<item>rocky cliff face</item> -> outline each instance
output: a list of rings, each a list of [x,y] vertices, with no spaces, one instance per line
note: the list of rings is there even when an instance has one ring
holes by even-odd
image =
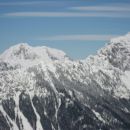
[[[130,130],[130,34],[127,35],[113,39],[105,47],[98,51],[97,55],[91,56],[84,60],[75,61],[70,59],[64,52],[54,49],[46,47],[32,47],[27,44],[20,44],[12,47],[5,51],[0,57],[0,130],[118,130]]]

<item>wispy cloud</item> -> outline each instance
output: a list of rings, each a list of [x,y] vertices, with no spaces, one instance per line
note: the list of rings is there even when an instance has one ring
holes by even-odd
[[[130,11],[130,6],[126,5],[122,5],[124,6],[85,6],[73,7],[69,8],[72,10],[83,11],[114,11],[112,12],[117,11]]]
[[[59,35],[53,36],[41,37],[37,38],[37,40],[41,40],[56,41],[61,41],[59,40],[64,41],[105,41],[109,40],[114,37],[118,35],[104,35],[100,34],[102,35],[94,34],[83,34],[85,35],[81,34],[76,34],[78,35]]]
[[[129,13],[124,13],[108,12],[89,12],[91,13],[83,12],[15,12],[11,13],[6,13],[1,16],[12,17],[105,17],[120,18],[130,18],[130,17]]]
[[[43,5],[48,6],[46,5],[50,6],[54,6],[58,5],[56,6],[60,5],[64,5],[64,3],[63,2],[55,1],[27,1],[25,2],[0,2],[0,6],[27,6],[36,5],[34,6],[38,5],[41,6],[39,5]]]

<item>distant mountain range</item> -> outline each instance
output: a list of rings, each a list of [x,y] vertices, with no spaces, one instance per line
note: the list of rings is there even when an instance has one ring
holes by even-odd
[[[104,47],[99,50],[95,56],[90,56],[83,60],[79,60],[75,61],[70,58],[62,51],[43,46],[41,47],[32,47],[25,43],[19,44],[10,48],[0,55],[0,130],[130,130],[130,32],[124,36],[118,37],[113,39]]]

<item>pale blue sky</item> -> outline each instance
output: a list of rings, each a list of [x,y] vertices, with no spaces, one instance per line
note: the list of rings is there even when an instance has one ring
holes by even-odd
[[[64,51],[71,57],[75,59],[84,58],[91,54],[95,54],[97,50],[103,46],[108,42],[110,38],[119,35],[123,35],[130,31],[130,0],[45,0],[40,1],[24,0],[0,0],[0,54],[7,48],[17,43],[24,42],[28,43],[33,46],[38,46],[44,45],[60,49]]]

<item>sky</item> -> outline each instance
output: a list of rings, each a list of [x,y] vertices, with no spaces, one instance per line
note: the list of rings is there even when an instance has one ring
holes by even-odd
[[[68,54],[71,58],[76,59],[83,59],[92,54],[96,54],[97,50],[104,46],[112,38],[118,36],[127,34],[130,30],[130,0],[41,0],[43,1],[37,0],[0,0],[0,54],[6,49],[13,45],[20,43],[27,43],[32,46],[46,46],[56,48],[62,50]]]

